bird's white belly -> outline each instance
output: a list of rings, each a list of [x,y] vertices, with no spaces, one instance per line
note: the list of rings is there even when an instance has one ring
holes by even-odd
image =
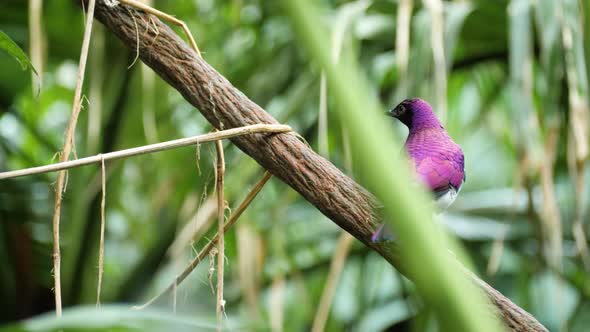
[[[445,210],[453,203],[457,196],[460,190],[455,190],[452,186],[447,192],[439,197],[436,201],[436,203],[440,210],[444,211]]]

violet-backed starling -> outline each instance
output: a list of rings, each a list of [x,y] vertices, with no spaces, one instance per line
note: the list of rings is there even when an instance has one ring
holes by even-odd
[[[438,206],[441,210],[445,210],[452,204],[460,190],[462,185],[466,178],[464,168],[464,156],[460,146],[452,140],[434,113],[431,106],[424,100],[416,98],[414,99],[406,99],[386,114],[396,118],[408,127],[409,133],[404,147],[411,163],[411,167],[418,179],[431,191]],[[378,242],[392,238],[392,233],[381,225],[373,235],[371,240]]]

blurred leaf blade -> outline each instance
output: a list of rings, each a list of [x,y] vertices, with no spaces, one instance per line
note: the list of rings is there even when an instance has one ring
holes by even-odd
[[[197,329],[201,331],[216,331],[216,323],[208,318],[199,318],[173,314],[159,311],[138,311],[119,305],[107,305],[98,308],[88,306],[68,309],[64,311],[62,318],[58,318],[51,314],[47,314],[26,320],[17,324],[0,328],[0,331],[26,331],[30,332],[41,331],[80,330],[105,331],[135,331],[139,330],[150,331],[168,331],[171,327],[178,331],[193,331]],[[238,326],[235,330],[241,330]]]
[[[473,317],[481,318],[485,307],[482,294],[471,285],[468,291],[458,295],[460,284],[469,285],[467,281],[462,281],[462,277],[449,272],[447,264],[452,264],[445,251],[435,247],[448,245],[447,241],[442,241],[435,227],[427,228],[429,211],[426,204],[419,208],[419,202],[427,202],[424,193],[417,192],[407,195],[396,195],[392,188],[401,188],[405,174],[409,173],[402,163],[376,148],[383,141],[394,142],[382,127],[384,122],[377,118],[379,107],[364,78],[359,74],[359,70],[349,56],[337,66],[330,61],[329,51],[326,46],[330,44],[324,39],[319,18],[312,5],[305,1],[285,1],[285,6],[309,51],[325,68],[328,80],[333,89],[336,100],[342,111],[343,118],[349,127],[353,138],[353,150],[365,160],[364,166],[380,176],[367,177],[367,181],[373,191],[384,204],[386,215],[394,220],[402,220],[391,224],[399,236],[402,254],[414,280],[431,305],[435,307],[441,320],[459,330],[485,330],[494,331],[501,330],[498,320],[488,316],[483,323]],[[427,275],[440,275],[438,287],[429,286]],[[400,169],[395,173],[387,172],[385,165],[397,164]],[[417,255],[425,260],[420,263],[413,261],[413,255]],[[412,246],[412,255],[406,253]],[[418,246],[415,241],[419,242],[425,246]],[[364,145],[364,151],[358,148]],[[359,114],[362,109],[363,115]]]
[[[0,49],[2,50],[14,58],[20,65],[22,70],[31,69],[36,75],[37,73],[31,62],[24,51],[10,38],[7,34],[0,30]]]

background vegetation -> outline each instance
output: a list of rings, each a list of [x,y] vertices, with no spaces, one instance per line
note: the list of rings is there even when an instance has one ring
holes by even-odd
[[[351,47],[383,104],[390,106],[409,96],[419,96],[433,103],[450,133],[465,150],[467,181],[458,200],[440,220],[464,243],[482,277],[554,331],[584,331],[590,322],[590,259],[587,248],[589,202],[587,169],[588,149],[588,49],[590,4],[577,0],[447,1],[321,1],[323,16],[334,36],[343,36],[332,48]],[[226,306],[230,326],[294,331],[311,329],[325,288],[333,283],[335,291],[325,330],[437,330],[431,311],[424,308],[412,285],[375,254],[343,236],[340,230],[287,186],[272,179],[227,237]],[[108,168],[106,256],[102,303],[139,303],[163,289],[214,233],[213,145],[201,145],[198,150],[187,148],[111,163]],[[352,174],[358,161],[348,152],[347,132],[338,119],[329,88],[326,100],[327,116],[320,115],[321,70],[301,45],[279,1],[155,1],[155,6],[187,22],[207,60],[238,88],[282,122],[290,124],[331,161]],[[37,13],[25,1],[7,0],[0,12],[0,29],[27,51],[39,76],[23,71],[13,58],[0,52],[0,170],[15,169],[50,163],[61,146],[71,107],[83,27],[83,14],[73,1],[46,1]],[[180,95],[138,62],[131,66],[135,56],[97,23],[94,28],[85,92],[86,99],[75,139],[78,157],[207,132],[211,127]],[[28,317],[23,330],[48,329],[56,323],[51,317],[29,318],[52,309],[51,242],[52,184],[55,174],[0,181],[0,321],[7,323]],[[67,307],[95,303],[100,211],[100,172],[95,166],[70,170],[62,213],[63,295]],[[214,327],[215,300],[208,278],[209,262],[204,262],[178,290],[174,316],[170,298],[157,303],[157,312],[128,313],[119,307],[104,306],[101,312],[81,307],[65,313],[69,323],[84,327],[142,326],[193,329]],[[226,194],[230,206],[235,207],[262,173],[254,162],[226,142]],[[343,259],[342,271],[330,274],[335,259]],[[405,130],[392,122],[391,128],[403,142]],[[404,14],[403,4],[411,6],[410,16]]]

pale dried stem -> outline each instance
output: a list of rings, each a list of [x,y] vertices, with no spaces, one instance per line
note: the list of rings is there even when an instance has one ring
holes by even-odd
[[[88,153],[94,153],[98,152],[98,144],[102,126],[102,122],[103,96],[104,69],[105,35],[104,29],[100,28],[94,30],[92,48],[92,56],[89,64],[90,76],[89,97],[90,103],[88,109],[87,139],[86,145]]]
[[[589,249],[587,244],[587,240],[581,220],[577,219],[574,223],[572,227],[572,232],[574,237],[578,252],[580,255],[586,271],[590,271],[590,262]]]
[[[502,235],[493,241],[492,249],[486,270],[487,275],[491,276],[495,275],[499,268],[504,246],[505,235],[506,231]]]
[[[153,15],[159,18],[167,21],[182,28],[184,32],[189,40],[189,44],[196,52],[200,56],[202,56],[196,42],[191,33],[187,25],[182,21],[168,14],[158,10],[139,1],[133,0],[118,0],[122,3],[141,10],[145,12]]]
[[[492,251],[489,258],[486,269],[486,272],[490,277],[496,274],[500,265],[501,258],[504,250],[504,242],[510,226],[508,226],[499,238],[495,239],[492,246]],[[524,180],[529,168],[527,156],[523,155],[519,161],[515,172],[512,191],[516,193],[526,189],[524,185]],[[510,211],[511,217],[514,217],[516,213],[518,204],[518,195],[514,195],[512,201],[512,207]],[[531,217],[530,219],[531,223],[536,223]]]
[[[200,204],[197,210],[183,228],[170,246],[167,254],[171,260],[176,260],[182,255],[184,248],[185,248],[195,241],[201,238],[210,227],[214,220],[216,205],[214,198],[207,198],[204,202]]]
[[[241,223],[236,229],[237,264],[237,268],[239,284],[248,316],[251,320],[256,320],[261,318],[260,299],[260,275],[264,265],[265,256],[263,252],[263,241],[258,231],[253,229],[250,223]]]
[[[270,310],[269,308],[270,316],[270,320],[271,330],[274,332],[282,332],[284,324],[284,307],[285,303],[284,299],[286,284],[284,275],[279,274],[274,277],[271,285],[270,298]]]
[[[406,96],[407,92],[407,81],[406,77],[409,59],[410,41],[410,24],[413,4],[413,0],[400,0],[397,13],[396,45],[396,62],[400,78],[401,78],[400,82],[401,94]]]
[[[336,21],[336,24],[332,32],[331,58],[333,63],[338,63],[341,53],[349,27],[354,22],[357,12],[356,8],[350,7],[354,4],[345,4],[342,9]],[[328,123],[327,87],[325,71],[322,71],[320,83],[320,95],[318,121],[318,150],[319,154],[329,159],[328,128]],[[354,5],[365,10],[370,4],[370,2],[366,0],[358,0]],[[345,135],[345,129],[341,134]]]
[[[67,129],[65,138],[64,147],[60,157],[60,162],[64,162],[68,160],[74,144],[74,134],[78,118],[81,108],[81,96],[86,64],[87,60],[94,14],[95,0],[89,0],[88,7],[87,18],[80,57],[78,73],[72,112]],[[53,229],[53,260],[54,286],[56,314],[60,318],[62,313],[61,288],[61,270],[60,239],[59,235],[60,229],[60,217],[62,197],[64,190],[64,186],[66,175],[65,170],[58,173],[57,184],[55,190],[54,212],[52,221]]]
[[[442,123],[446,123],[447,117],[447,106],[446,100],[447,88],[446,65],[444,46],[444,30],[443,7],[443,2],[440,0],[424,0],[426,6],[430,12],[431,18],[431,40],[434,65],[434,71],[436,91],[437,107],[439,117]]]
[[[104,159],[103,157],[101,160],[101,182],[102,186],[101,207],[101,213],[100,236],[99,248],[98,267],[97,296],[97,300],[96,304],[98,309],[100,306],[100,299],[102,284],[102,280],[104,269],[104,250],[105,228],[105,217],[106,195],[106,169]]]
[[[588,147],[590,112],[588,101],[587,91],[581,91],[579,81],[584,81],[586,77],[578,77],[576,69],[577,64],[574,55],[574,33],[571,26],[572,22],[566,22],[564,15],[560,16],[562,28],[562,41],[564,48],[568,86],[568,90],[570,125],[570,139],[568,143],[568,148],[570,148],[572,158],[568,158],[570,163],[570,171],[575,187],[575,219],[572,226],[572,231],[578,252],[587,271],[590,271],[590,254],[587,243],[582,220],[583,220],[585,195],[584,173],[589,151]]]
[[[329,273],[321,296],[320,301],[312,327],[312,332],[319,332],[324,331],[326,322],[328,317],[338,282],[354,239],[348,232],[342,232],[339,238],[334,257],[331,262]]]
[[[319,102],[318,125],[318,153],[323,156],[327,158],[329,157],[328,152],[329,151],[328,144],[328,121],[327,98],[327,89],[326,76],[324,71],[322,71],[320,82],[320,97]]]
[[[561,270],[562,260],[562,224],[555,194],[555,185],[553,180],[554,172],[554,166],[559,137],[559,128],[556,126],[549,128],[544,149],[545,154],[541,169],[541,183],[543,194],[543,210],[542,215],[545,229],[544,234],[547,234],[548,238],[547,258],[552,267]]]
[[[567,152],[567,159],[569,172],[575,187],[575,208],[574,219],[572,225],[572,231],[577,251],[581,258],[585,269],[590,272],[590,255],[583,223],[585,195],[585,161],[578,162],[576,154],[576,144],[573,132],[570,130],[568,135]]]
[[[177,285],[175,282],[173,285],[173,312],[176,313],[177,311]]]
[[[222,141],[215,141],[217,155],[216,166],[216,184],[218,221],[217,244],[218,253],[217,258],[217,302],[216,306],[217,322],[217,330],[222,331],[222,326],[224,310],[224,300],[223,296],[224,286],[223,280],[224,276],[225,243],[224,242],[224,212],[225,208],[224,197],[224,181],[225,165]]]
[[[156,117],[154,108],[155,84],[155,74],[147,65],[143,64],[141,65],[142,87],[142,121],[144,134],[148,143],[152,144],[158,141],[158,132],[156,124]]]
[[[42,82],[44,67],[43,59],[44,49],[44,35],[42,21],[42,12],[43,0],[29,0],[29,12],[28,10],[29,18],[29,46],[31,62],[37,73],[31,71],[31,74],[33,94],[36,95],[40,89]]]
[[[148,143],[152,144],[159,141],[154,107],[155,95],[155,74],[146,64],[141,64],[142,88],[142,121],[144,134]],[[152,7],[152,0],[142,0],[148,6]]]
[[[343,126],[342,127],[341,132],[343,149],[344,163],[346,174],[351,175],[353,174],[353,166],[352,149],[351,145],[350,138],[347,127]]]
[[[218,232],[211,240],[198,254],[185,268],[182,273],[178,275],[175,279],[167,288],[144,304],[140,306],[135,306],[132,308],[142,310],[153,303],[162,296],[173,290],[173,288],[180,284],[198,265],[210,252],[214,248],[220,234]],[[266,171],[261,179],[257,183],[238,207],[231,215],[228,220],[224,225],[222,234],[224,234],[231,228],[264,186],[272,176],[271,172]]]
[[[243,135],[262,133],[286,133],[292,131],[291,127],[286,125],[264,124],[255,124],[206,134],[148,145],[87,157],[70,161],[66,161],[54,164],[12,171],[0,173],[0,180],[30,175],[57,171],[64,170],[101,162],[102,158],[106,161],[124,158],[178,148],[181,147],[230,138]]]
[[[207,277],[212,294],[215,294],[215,287],[213,284],[213,276],[215,272],[215,258],[218,252],[216,247],[212,247],[212,248],[209,252],[209,267],[207,275]],[[212,241],[211,241],[207,244],[211,244],[213,245]]]
[[[576,158],[578,162],[585,162],[589,154],[588,139],[590,134],[588,123],[590,115],[589,107],[588,103],[587,96],[583,95],[585,91],[580,91],[580,80],[585,81],[585,77],[578,77],[576,70],[577,65],[574,54],[574,33],[570,26],[571,22],[567,22],[563,14],[560,16],[562,27],[562,40],[564,48],[566,67],[566,73],[568,85],[568,98],[570,106],[571,129],[575,139]]]

